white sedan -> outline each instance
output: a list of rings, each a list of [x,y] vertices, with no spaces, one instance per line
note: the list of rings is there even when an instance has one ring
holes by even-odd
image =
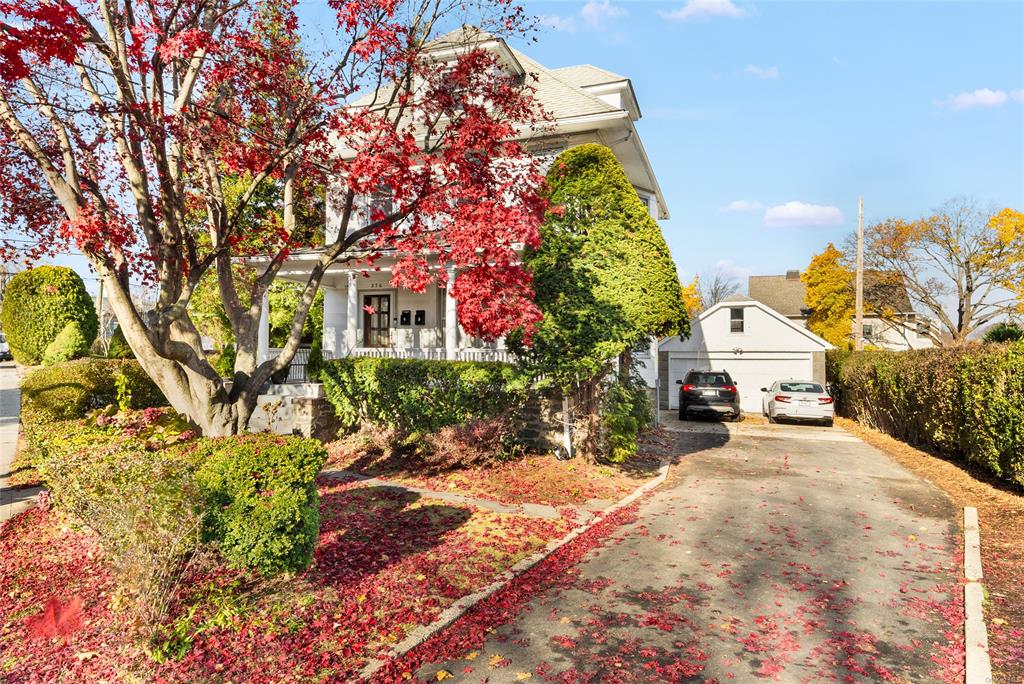
[[[834,400],[819,383],[793,380],[776,381],[770,388],[763,388],[762,411],[771,424],[780,419],[786,419],[823,422],[828,426],[833,425],[834,409]]]

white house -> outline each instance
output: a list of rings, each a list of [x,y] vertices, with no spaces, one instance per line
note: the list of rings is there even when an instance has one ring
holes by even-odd
[[[825,381],[825,352],[834,346],[805,328],[758,301],[737,296],[720,303],[701,313],[691,324],[691,336],[684,341],[677,337],[664,338],[659,345],[660,407],[678,409],[678,380],[682,380],[689,370],[726,370],[739,388],[741,407],[744,411],[761,412],[761,389],[780,379]]]
[[[536,99],[552,119],[541,134],[530,131],[524,141],[528,150],[550,163],[562,150],[592,141],[609,147],[622,164],[632,185],[655,219],[668,219],[668,208],[634,124],[642,117],[630,79],[588,64],[549,69],[494,36],[467,26],[434,41],[431,49],[443,54],[471,45],[494,51],[504,68],[517,75],[535,74]],[[432,283],[423,294],[396,288],[390,284],[393,257],[384,254],[367,277],[362,268],[336,264],[329,268],[322,281],[324,296],[324,355],[336,358],[346,356],[405,357],[460,360],[506,360],[508,356],[502,340],[487,344],[466,334],[457,326],[455,301],[445,289]],[[318,252],[294,253],[282,267],[277,277],[304,282]],[[341,219],[331,212],[329,201],[326,231],[329,242],[337,233]],[[262,360],[269,354],[266,320],[261,329],[259,355]]]
[[[939,332],[934,321],[914,311],[906,289],[897,279],[880,277],[876,272],[865,272],[865,295],[866,309],[863,321],[863,336],[866,345],[894,351],[928,348],[932,347]],[[748,280],[748,291],[750,298],[765,304],[801,326],[806,327],[810,312],[805,303],[806,287],[800,277],[800,270],[790,270],[784,275],[750,276]]]

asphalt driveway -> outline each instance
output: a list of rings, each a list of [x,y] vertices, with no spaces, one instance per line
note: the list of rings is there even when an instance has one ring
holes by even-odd
[[[840,430],[786,425],[683,423],[669,419],[669,428],[677,431],[679,456],[667,483],[642,504],[636,517],[570,571],[571,579],[542,590],[520,613],[492,632],[483,647],[456,660],[426,665],[416,673],[422,679],[442,678],[468,682],[545,681],[570,682],[695,681],[892,681],[911,682],[962,681],[957,511],[939,491],[889,460],[885,455]]]

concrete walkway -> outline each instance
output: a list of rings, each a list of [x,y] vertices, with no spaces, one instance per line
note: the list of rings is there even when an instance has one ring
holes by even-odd
[[[678,457],[667,482],[642,504],[636,520],[623,526],[578,564],[541,585],[520,612],[511,611],[482,645],[461,646],[458,622],[450,628],[451,652],[465,651],[461,658],[426,664],[414,674],[432,682],[443,669],[459,682],[553,681],[562,682],[794,682],[877,681],[934,682],[954,679],[962,645],[957,557],[957,511],[942,493],[858,439],[834,429],[832,438],[792,425],[741,431],[719,424],[666,423],[678,433]]]
[[[450,492],[443,492],[409,486],[401,483],[367,476],[351,471],[339,469],[321,471],[322,476],[349,481],[357,481],[366,486],[385,487],[415,493],[423,497],[453,503],[471,505],[501,514],[521,515],[546,519],[558,519],[562,516],[554,506],[533,503],[517,504],[507,504],[489,499],[481,498]],[[580,510],[581,520],[585,521],[590,512]]]
[[[39,487],[27,488],[13,488],[8,485],[12,461],[16,450],[19,430],[20,398],[19,385],[14,362],[0,363],[0,521],[6,520],[33,506],[35,502],[35,496],[39,491]]]

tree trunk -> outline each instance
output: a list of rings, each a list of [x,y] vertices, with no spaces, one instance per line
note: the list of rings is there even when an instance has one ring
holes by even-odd
[[[576,418],[575,422],[576,432],[576,438],[574,444],[576,451],[586,459],[588,463],[595,464],[600,448],[601,418],[600,408],[601,402],[601,380],[605,374],[601,374],[580,384],[576,392]]]

